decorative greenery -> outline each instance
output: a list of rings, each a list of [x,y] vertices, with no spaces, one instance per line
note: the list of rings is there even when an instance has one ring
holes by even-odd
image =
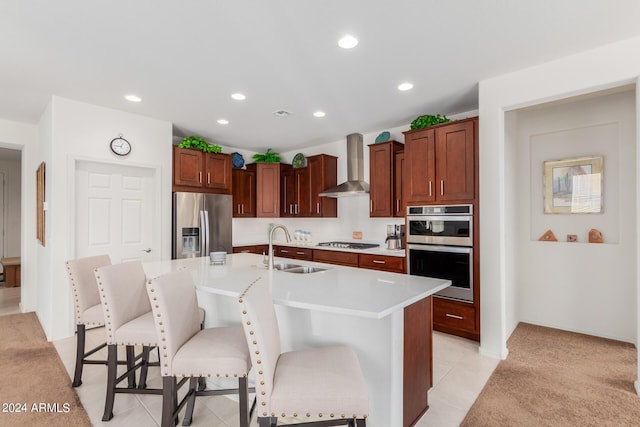
[[[188,148],[197,149],[202,151],[206,153],[221,153],[221,146],[214,144],[210,144],[200,137],[194,136],[184,137],[178,148]]]
[[[270,148],[263,154],[254,154],[252,157],[255,162],[272,163],[277,163],[281,161],[281,158],[278,153],[273,152]]]
[[[424,115],[420,116],[413,121],[410,126],[411,130],[424,128],[427,127],[442,123],[445,123],[451,121],[447,117],[443,115],[438,114],[436,115]]]

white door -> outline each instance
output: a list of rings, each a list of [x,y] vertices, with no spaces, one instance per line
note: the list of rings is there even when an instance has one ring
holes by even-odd
[[[154,210],[154,169],[82,161],[77,163],[76,174],[76,258],[109,253],[112,263],[117,263],[135,260],[151,261],[160,259],[159,240],[160,233],[158,213]]]

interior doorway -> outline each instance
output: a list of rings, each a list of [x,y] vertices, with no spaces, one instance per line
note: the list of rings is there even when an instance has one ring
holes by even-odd
[[[0,315],[7,314],[20,313],[21,289],[21,262],[20,264],[22,218],[21,211],[22,187],[21,183],[22,161],[22,150],[0,148],[0,262]]]

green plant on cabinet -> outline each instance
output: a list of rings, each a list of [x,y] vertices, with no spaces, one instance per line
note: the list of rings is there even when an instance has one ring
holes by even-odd
[[[202,151],[206,153],[221,153],[221,146],[214,144],[210,144],[201,137],[194,136],[184,137],[178,148],[189,148],[196,149]]]

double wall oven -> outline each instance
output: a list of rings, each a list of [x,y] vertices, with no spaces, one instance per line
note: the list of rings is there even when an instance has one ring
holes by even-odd
[[[407,253],[407,270],[409,274],[452,280],[452,285],[435,295],[439,296],[472,303],[474,298],[473,293],[473,207],[470,203],[462,205],[441,205],[413,206],[407,207],[406,227]]]

